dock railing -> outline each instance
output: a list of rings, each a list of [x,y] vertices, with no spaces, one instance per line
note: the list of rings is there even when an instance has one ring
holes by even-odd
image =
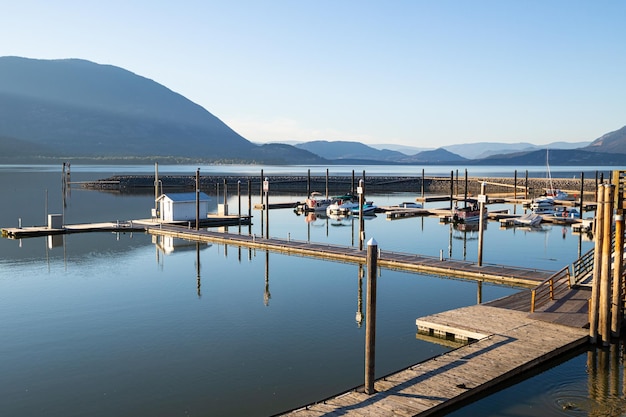
[[[592,248],[578,259],[572,263],[572,272],[570,285],[573,287],[579,284],[583,281],[590,277],[593,273],[594,259],[594,254],[595,250]]]
[[[571,288],[570,281],[570,271],[569,266],[566,266],[539,284],[531,290],[531,301],[530,312],[532,313],[536,311],[536,309],[555,299],[557,294]]]

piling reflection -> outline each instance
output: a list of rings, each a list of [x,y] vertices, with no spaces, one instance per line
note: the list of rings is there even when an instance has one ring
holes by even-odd
[[[363,312],[363,286],[364,268],[363,264],[359,264],[358,269],[358,291],[357,310],[355,318],[358,328],[362,327],[364,317]]]
[[[271,299],[271,295],[269,287],[269,251],[265,251],[265,277],[264,298],[264,302],[265,306],[269,306],[269,300]]]
[[[623,416],[626,411],[626,374],[624,370],[624,361],[625,357],[624,346],[623,339],[606,347],[593,347],[587,353],[588,401],[575,402],[571,401],[560,404],[564,410],[586,410],[589,416]]]

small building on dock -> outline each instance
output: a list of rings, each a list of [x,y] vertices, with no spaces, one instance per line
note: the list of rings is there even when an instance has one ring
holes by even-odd
[[[189,192],[187,193],[177,193],[163,194],[158,197],[157,201],[159,205],[159,210],[158,217],[160,221],[187,221],[196,219],[196,192]],[[199,218],[203,219],[207,218],[209,211],[209,203],[210,197],[206,194],[200,191],[199,196]]]

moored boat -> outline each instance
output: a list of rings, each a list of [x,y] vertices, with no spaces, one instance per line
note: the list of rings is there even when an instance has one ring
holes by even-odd
[[[304,209],[307,211],[314,211],[325,212],[328,206],[333,203],[333,199],[324,198],[321,193],[317,192],[312,192],[310,196],[305,200],[305,205]]]

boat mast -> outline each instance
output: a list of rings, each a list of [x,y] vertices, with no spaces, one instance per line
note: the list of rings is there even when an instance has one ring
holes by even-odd
[[[552,181],[550,168],[549,163],[549,149],[546,149],[546,158],[547,172],[549,183],[549,195],[555,196],[555,192]]]

